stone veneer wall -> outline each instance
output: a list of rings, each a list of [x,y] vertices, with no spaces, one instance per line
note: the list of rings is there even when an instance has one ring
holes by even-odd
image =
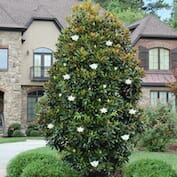
[[[7,128],[11,123],[16,122],[21,122],[21,76],[20,67],[22,58],[21,45],[21,32],[16,32],[8,31],[10,32],[4,31],[0,31],[0,48],[8,48],[9,55],[8,58],[8,70],[6,71],[0,71],[0,91],[4,92],[4,115],[6,127]]]

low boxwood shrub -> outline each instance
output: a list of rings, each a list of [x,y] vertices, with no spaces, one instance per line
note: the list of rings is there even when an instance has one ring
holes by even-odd
[[[12,137],[13,136],[13,132],[16,130],[20,130],[21,128],[21,124],[17,123],[12,123],[8,128],[8,133],[7,131],[8,137]]]
[[[37,130],[31,130],[30,135],[32,137],[37,137],[41,136],[41,132]]]
[[[34,137],[41,136],[41,131],[39,129],[38,125],[34,124],[32,124],[28,126],[25,132],[26,136],[33,136]]]
[[[47,159],[51,157],[52,155],[48,154],[43,152],[43,153],[32,151],[26,151],[28,152],[24,152],[18,155],[9,162],[7,166],[7,171],[8,177],[20,177],[20,176],[22,173],[25,167],[26,169],[27,165],[35,161],[40,160]],[[57,162],[57,158],[54,156],[52,157],[55,157],[56,159]]]
[[[12,136],[15,137],[24,137],[26,135],[20,130],[16,130],[14,131]]]
[[[77,172],[73,169],[68,166],[61,161],[57,161],[55,157],[49,156],[51,157],[49,157],[45,159],[35,161],[31,163],[25,168],[24,168],[23,172],[20,177],[77,177],[79,176]]]
[[[127,177],[176,177],[177,175],[175,171],[171,168],[171,166],[162,161],[158,160],[150,159],[141,159],[143,160],[139,160],[132,163],[125,168],[125,171],[124,176]]]
[[[167,105],[160,105],[160,104],[156,107],[147,107],[144,109],[147,117],[145,124],[145,131],[139,135],[138,140],[139,140],[138,143],[139,146],[144,148],[149,151],[164,151],[166,150],[166,146],[170,139],[176,136],[176,119],[175,121],[177,114],[173,111],[172,111],[171,107]]]

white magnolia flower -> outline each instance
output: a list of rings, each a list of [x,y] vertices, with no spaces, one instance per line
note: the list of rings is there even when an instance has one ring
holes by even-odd
[[[126,78],[125,83],[128,85],[132,84],[132,80],[128,79],[127,80]]]
[[[130,109],[129,112],[129,114],[133,115],[136,114],[137,111],[133,109]]]
[[[68,64],[64,63],[63,62],[63,66],[66,66]]]
[[[59,97],[63,96],[61,95],[63,94],[59,93]]]
[[[79,38],[79,36],[78,35],[75,35],[71,36],[71,38],[73,41],[77,41]]]
[[[99,163],[99,161],[93,161],[89,163],[92,165],[90,166],[97,167]]]
[[[82,127],[77,127],[77,132],[78,132],[82,133],[84,130],[84,128]]]
[[[107,41],[106,42],[107,47],[108,46],[112,46],[113,42],[109,40]]]
[[[101,108],[100,111],[102,113],[107,113],[107,109],[105,108]]]
[[[107,86],[105,83],[103,86],[104,90]]]
[[[115,72],[118,68],[119,67],[114,67]]]
[[[74,101],[75,99],[75,97],[71,95],[69,96],[68,97],[69,102],[70,101]]]
[[[121,138],[126,141],[128,140],[130,136],[127,134],[123,135],[122,134]]]
[[[51,129],[55,126],[51,123],[47,125],[48,130],[49,129]]]
[[[93,70],[97,69],[98,65],[97,63],[92,63],[94,64],[89,65],[91,69],[95,69]]]
[[[70,79],[70,75],[68,74],[64,74],[66,75],[63,75],[64,80],[69,80]]]

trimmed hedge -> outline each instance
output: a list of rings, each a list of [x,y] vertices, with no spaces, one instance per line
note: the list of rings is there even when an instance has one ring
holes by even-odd
[[[56,158],[51,156],[46,159],[40,160],[35,161],[29,164],[23,171],[23,172],[20,177],[77,177],[79,176],[77,172],[71,168],[69,167],[61,161],[56,161]]]
[[[15,130],[12,135],[14,137],[24,137],[26,135],[20,130]]]
[[[171,166],[164,162],[159,160],[149,159],[141,159],[143,160],[139,160],[132,163],[125,168],[125,177],[177,177],[177,175],[175,171],[171,168]]]
[[[17,123],[12,123],[8,128],[8,133],[7,131],[8,137],[12,137],[15,130],[20,130],[21,128],[21,124]]]
[[[50,155],[46,153],[41,153],[37,152],[39,153],[32,151],[26,151],[28,152],[24,152],[18,155],[9,162],[7,167],[7,171],[8,177],[20,177],[20,176],[25,168],[31,163],[37,161],[37,160],[41,160],[51,158],[52,155]],[[55,157],[54,155],[53,157]],[[56,160],[57,162],[57,159]]]

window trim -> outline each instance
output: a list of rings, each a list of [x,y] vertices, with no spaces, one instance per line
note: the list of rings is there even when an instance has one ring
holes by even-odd
[[[5,72],[9,70],[9,48],[7,47],[0,47],[0,49],[8,50],[7,51],[7,68],[4,68],[4,69],[0,67],[0,72]]]
[[[170,50],[168,48],[160,47],[153,47],[155,48],[150,48],[148,51],[149,55],[148,59],[149,71],[160,71],[165,72],[170,71],[171,64],[170,57]],[[160,55],[160,49],[163,49],[168,51],[169,53],[169,58],[168,56],[169,62],[169,68],[167,69],[160,69],[160,58],[161,60]],[[150,69],[150,50],[154,50],[152,49],[157,49],[158,51],[158,69]]]

